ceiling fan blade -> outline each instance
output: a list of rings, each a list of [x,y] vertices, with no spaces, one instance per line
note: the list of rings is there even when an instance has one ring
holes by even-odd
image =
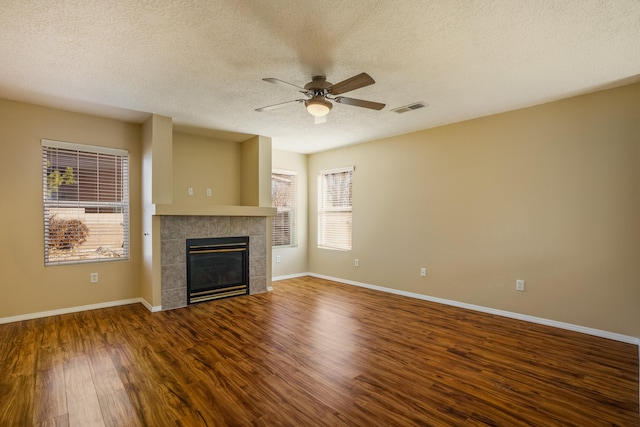
[[[301,91],[306,92],[306,90],[302,87],[300,87],[291,83],[286,82],[282,80],[275,78],[263,78],[262,80],[266,82],[272,83],[278,85],[287,86],[291,86],[296,88]]]
[[[338,103],[367,108],[375,110],[380,110],[384,108],[386,104],[376,102],[357,99],[345,97],[337,97],[332,100]]]
[[[343,81],[335,84],[328,88],[327,90],[330,94],[334,95],[338,95],[344,93],[363,87],[376,83],[367,73],[362,73],[357,75]]]
[[[281,103],[263,107],[254,110],[258,112],[269,111],[288,105],[287,104],[304,102],[306,100],[302,99],[298,99],[296,100],[288,101]]]

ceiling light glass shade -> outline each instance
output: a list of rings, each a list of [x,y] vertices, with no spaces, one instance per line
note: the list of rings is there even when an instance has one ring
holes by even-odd
[[[327,115],[332,108],[332,104],[328,101],[322,96],[315,96],[311,99],[305,101],[305,105],[308,112],[312,115],[316,117],[322,117]]]

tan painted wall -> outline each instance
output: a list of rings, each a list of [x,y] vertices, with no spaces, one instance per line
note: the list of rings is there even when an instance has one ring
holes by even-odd
[[[210,137],[174,132],[173,139],[173,203],[181,205],[186,204],[240,205],[241,195],[242,147],[240,143],[229,141],[218,140]],[[212,196],[206,196],[206,188],[212,188]],[[193,188],[193,196],[189,196],[187,191],[189,187]]]
[[[79,114],[0,99],[0,197],[2,204],[0,211],[0,267],[2,274],[0,281],[0,318],[77,306],[135,298],[140,296],[141,228],[141,126],[87,115]],[[129,261],[121,261],[45,267],[43,259],[43,216],[40,142],[42,138],[93,145],[114,147],[130,150],[130,189],[131,205],[130,220],[131,252]],[[99,284],[90,284],[91,272],[99,272]]]
[[[257,136],[241,143],[242,161],[241,184],[241,206],[250,206],[271,207],[271,179],[272,145],[271,138],[263,136]]]
[[[321,153],[309,156],[310,200],[309,270],[315,273],[372,284],[640,337],[640,83],[535,107]],[[354,165],[353,251],[340,252],[317,249],[315,217],[317,190],[313,180],[319,170]],[[515,292],[515,279],[526,280],[526,292]],[[419,267],[428,267],[428,277],[420,278]],[[358,258],[361,266],[354,267],[353,259]]]
[[[272,207],[271,192],[272,158],[272,138],[260,135],[258,137],[259,142],[258,161],[259,172],[258,175],[258,206],[263,207]]]
[[[173,149],[172,118],[153,114],[142,126],[142,193],[143,211],[142,216],[143,238],[143,263],[141,267],[141,297],[153,307],[161,306],[160,220],[154,216],[156,203],[162,203],[171,204],[173,199]]]
[[[152,155],[151,170],[151,202],[155,204],[171,204],[173,201],[172,187],[173,177],[173,151],[172,118],[164,116],[152,115],[147,124],[151,133],[150,138]],[[144,145],[146,154],[148,148],[146,139]]]
[[[275,150],[272,151],[272,161],[273,169],[278,169],[297,172],[297,182],[298,196],[297,217],[298,225],[297,229],[298,237],[298,244],[294,247],[273,248],[273,276],[277,277],[291,275],[308,272],[308,178],[307,180],[308,159],[308,155]],[[280,256],[280,263],[276,263],[276,256]]]
[[[260,199],[259,186],[258,182],[259,178],[259,138],[255,137],[241,143],[242,160],[241,183],[241,196],[240,205],[245,206],[258,206]]]

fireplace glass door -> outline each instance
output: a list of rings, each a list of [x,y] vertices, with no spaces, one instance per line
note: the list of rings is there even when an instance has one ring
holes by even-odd
[[[248,279],[248,237],[230,237],[223,238],[187,239],[187,281],[189,304],[238,295],[247,294],[249,288]]]

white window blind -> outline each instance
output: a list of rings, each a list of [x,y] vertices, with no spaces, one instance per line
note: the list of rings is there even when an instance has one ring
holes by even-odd
[[[318,248],[342,250],[351,250],[352,246],[352,186],[353,166],[344,168],[320,171],[318,177]]]
[[[45,265],[98,261],[104,260],[129,259],[129,211],[128,152],[123,150],[46,140],[42,140],[42,171],[44,218],[44,249]]]
[[[272,206],[277,208],[277,214],[272,217],[272,246],[293,246],[297,244],[296,221],[297,181],[297,176],[296,172],[274,170],[272,173]]]

